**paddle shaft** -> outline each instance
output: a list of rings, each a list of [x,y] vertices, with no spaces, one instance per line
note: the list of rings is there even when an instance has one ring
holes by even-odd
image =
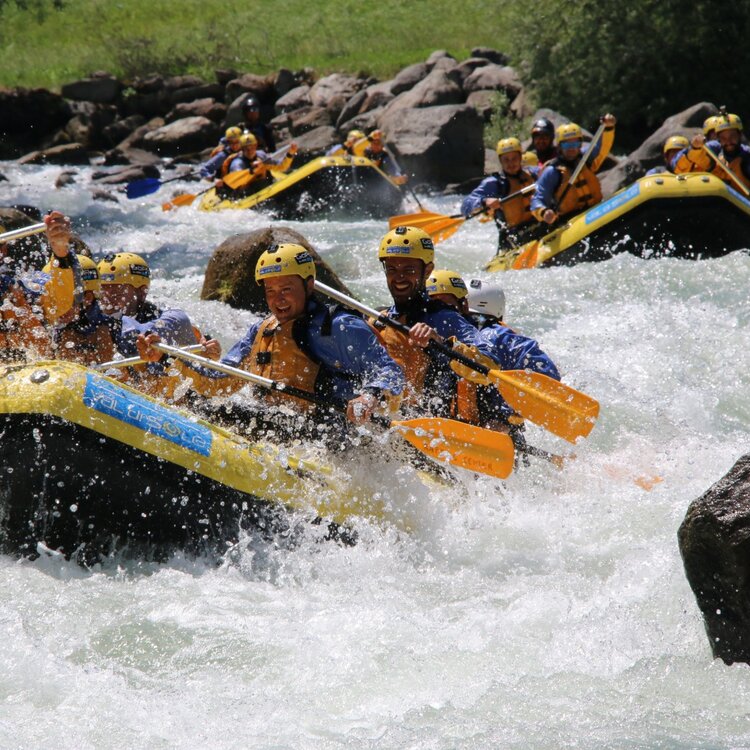
[[[740,181],[734,173],[730,170],[728,166],[721,161],[718,156],[714,154],[712,150],[704,143],[702,146],[703,149],[719,167],[721,167],[734,183],[746,197],[750,197],[750,192]]]
[[[408,336],[410,331],[409,327],[370,307],[316,280],[314,284],[316,290],[337,301],[364,314],[374,318]],[[491,372],[490,368],[454,350],[449,345],[431,339],[427,348],[435,350],[481,374],[487,375]]]
[[[147,363],[147,361],[138,356],[131,357],[99,363],[94,366],[97,369],[102,370],[114,367],[120,368],[134,366]],[[195,344],[180,349],[180,351],[193,352],[203,351],[203,345],[199,344]]]
[[[33,235],[42,233],[46,231],[47,225],[43,222],[31,225],[14,230],[8,231],[0,234],[0,242],[7,242]]]
[[[567,183],[560,196],[555,202],[557,209],[561,205],[568,191],[576,181],[580,173],[587,162],[589,157],[593,151],[595,146],[600,139],[606,127],[604,123],[602,122],[593,137],[586,152],[582,154],[574,171]]]

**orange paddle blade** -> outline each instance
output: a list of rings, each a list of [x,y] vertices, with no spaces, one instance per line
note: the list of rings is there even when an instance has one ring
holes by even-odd
[[[421,228],[430,235],[434,243],[441,242],[454,234],[466,220],[462,217],[456,218],[452,218],[446,217],[445,219],[425,224]]]
[[[197,196],[194,194],[181,194],[176,196],[166,203],[162,204],[162,211],[168,211],[177,207],[191,205]]]
[[[579,438],[587,436],[592,430],[599,411],[599,403],[594,399],[559,381],[537,372],[518,370],[510,371],[490,370],[488,376],[497,386],[501,394],[511,407],[525,418],[547,429],[554,434],[573,443]]]
[[[423,211],[408,214],[393,216],[389,218],[389,229],[393,229],[399,226],[407,226],[422,227],[425,222],[429,222],[437,220],[448,219],[448,216],[428,211]]]
[[[431,418],[420,418],[404,421],[393,421],[392,426],[398,428],[406,440],[421,451],[433,458],[475,472],[504,479],[509,476],[513,469],[515,452],[513,442],[509,435],[449,419]]]

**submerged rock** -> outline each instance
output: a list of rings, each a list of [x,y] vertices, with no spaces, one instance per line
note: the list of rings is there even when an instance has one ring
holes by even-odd
[[[720,658],[727,664],[738,662],[750,663],[750,453],[740,458],[726,475],[689,506],[686,516],[678,531],[679,546],[687,576],[702,614],[714,657]]]

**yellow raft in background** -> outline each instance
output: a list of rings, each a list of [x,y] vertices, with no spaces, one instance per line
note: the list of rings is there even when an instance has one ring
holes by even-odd
[[[301,511],[310,520],[320,517],[335,522],[328,531],[356,515],[410,526],[409,518],[376,493],[355,486],[345,474],[299,449],[283,449],[269,443],[251,442],[175,408],[171,408],[115,380],[72,362],[45,361],[32,364],[0,366],[0,546],[3,551],[33,556],[40,542],[69,556],[82,548],[90,560],[126,547],[137,557],[163,558],[178,549],[197,554],[222,553],[242,529],[288,530],[288,510]]]
[[[703,173],[677,175],[664,173],[641,178],[604,201],[575,217],[542,238],[498,254],[485,268],[489,271],[504,271],[555,265],[568,265],[580,262],[605,260],[621,252],[630,252],[645,258],[668,256],[693,259],[721,256],[733,251],[750,247],[750,200],[714,175]]]
[[[398,212],[401,208],[402,194],[400,190],[383,171],[367,158],[359,156],[331,156],[317,158],[289,173],[270,170],[274,182],[262,189],[235,200],[223,199],[214,188],[207,192],[200,203],[200,210],[207,211],[252,209],[259,207],[270,210],[280,218],[297,219],[320,214],[350,215],[379,218]]]

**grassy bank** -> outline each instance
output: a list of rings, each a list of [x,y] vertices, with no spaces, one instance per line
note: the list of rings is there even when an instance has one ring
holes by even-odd
[[[516,0],[492,5],[483,0],[412,0],[411,4],[395,0],[368,2],[343,0],[224,0],[218,3],[204,0],[66,0],[62,10],[50,9],[40,16],[7,3],[0,14],[0,85],[54,88],[99,69],[126,78],[150,72],[197,74],[211,80],[216,68],[233,68],[243,72],[265,73],[283,67],[294,69],[310,66],[322,73],[337,71],[364,72],[385,79],[406,65],[426,58],[434,49],[446,49],[461,60],[473,46],[488,46],[507,51],[514,41],[510,20],[519,4]]]

